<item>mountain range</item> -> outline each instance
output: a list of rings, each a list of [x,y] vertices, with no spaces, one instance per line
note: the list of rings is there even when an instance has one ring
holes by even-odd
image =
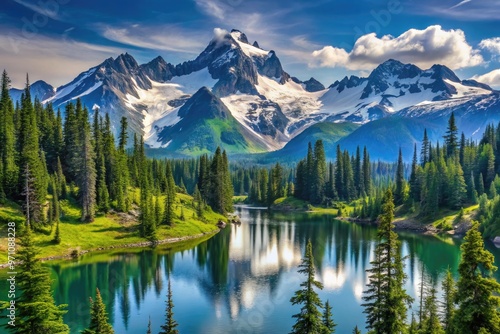
[[[145,64],[140,64],[128,53],[111,58],[80,74],[68,84],[55,88],[43,81],[37,81],[31,85],[31,95],[62,110],[66,104],[79,98],[90,109],[98,108],[111,116],[112,123],[117,131],[122,116],[128,117],[131,132],[143,135],[146,143],[156,154],[190,156],[212,152],[220,145],[232,154],[269,152],[270,157],[298,157],[306,150],[308,140],[325,139],[327,155],[333,157],[337,142],[352,151],[358,145],[366,145],[375,158],[394,161],[400,146],[408,160],[413,152],[413,145],[420,141],[424,129],[428,130],[431,140],[441,140],[450,114],[454,111],[459,129],[469,137],[479,137],[487,124],[500,121],[500,93],[477,81],[459,79],[452,70],[440,64],[424,70],[412,64],[405,64],[391,59],[379,65],[365,78],[353,76],[343,78],[326,87],[313,78],[303,81],[286,73],[275,51],[265,50],[256,42],[250,43],[245,34],[237,30],[227,31],[216,29],[214,37],[195,60],[173,65],[158,57]],[[13,100],[19,99],[22,90],[10,89]]]

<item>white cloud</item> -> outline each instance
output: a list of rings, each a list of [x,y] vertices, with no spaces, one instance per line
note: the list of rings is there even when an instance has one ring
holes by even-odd
[[[479,45],[480,48],[485,49],[497,55],[500,55],[500,37],[496,37],[494,38],[486,39],[481,41]]]
[[[225,14],[229,9],[229,7],[225,4],[219,1],[209,0],[195,0],[196,4],[202,9],[202,11],[209,15],[221,20],[225,19]]]
[[[476,75],[471,79],[473,79],[479,82],[487,84],[493,87],[494,88],[500,88],[500,69],[496,69],[488,73],[481,75]]]
[[[422,30],[411,29],[396,37],[385,35],[380,38],[373,33],[362,36],[356,41],[352,50],[348,52],[344,49],[331,46],[326,46],[312,53],[314,61],[309,64],[313,67],[343,67],[353,70],[371,70],[379,64],[391,58],[406,62],[413,63],[421,67],[426,68],[438,63],[454,69],[476,66],[482,64],[484,61],[478,50],[469,45],[462,30],[443,30],[441,26],[435,25]]]
[[[104,37],[112,41],[136,47],[157,50],[188,53],[197,53],[201,52],[206,43],[206,35],[193,32],[187,32],[173,25],[156,26],[152,27],[134,24],[124,27],[99,26],[97,29]]]
[[[457,8],[472,1],[473,0],[464,0],[459,3],[449,8],[451,9],[449,10]]]

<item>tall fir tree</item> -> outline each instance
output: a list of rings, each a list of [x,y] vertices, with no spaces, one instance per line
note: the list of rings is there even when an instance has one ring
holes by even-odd
[[[167,186],[165,194],[164,218],[164,223],[170,226],[172,226],[174,222],[175,215],[174,208],[175,200],[176,196],[175,185],[170,162],[167,162],[166,168]]]
[[[492,254],[484,248],[484,242],[481,234],[479,231],[479,224],[475,221],[470,229],[467,233],[461,246],[462,255],[458,270],[460,277],[457,284],[457,291],[455,297],[455,301],[459,306],[453,318],[454,328],[455,333],[467,334],[478,333],[500,333],[500,318],[498,309],[500,305],[500,297],[497,296],[500,291],[500,284],[492,276],[493,272],[497,269],[494,263],[494,258]]]
[[[447,129],[446,134],[444,137],[446,152],[448,158],[453,157],[458,153],[458,149],[459,145],[458,140],[458,129],[456,125],[455,119],[454,112],[452,112],[448,121],[448,125]]]
[[[317,140],[314,147],[313,168],[311,175],[311,194],[310,199],[312,203],[318,204],[322,203],[325,196],[326,179],[327,173],[327,168],[326,159],[323,142],[322,140]]]
[[[16,279],[21,294],[16,301],[17,313],[15,327],[11,327],[14,333],[23,334],[69,333],[69,327],[63,323],[63,315],[67,312],[65,309],[67,305],[55,305],[52,295],[50,274],[41,264],[37,257],[38,252],[34,245],[33,237],[30,226],[28,223],[24,235],[21,239],[21,249],[18,253],[21,262]]]
[[[19,176],[19,169],[16,163],[17,156],[16,147],[14,116],[14,106],[9,94],[10,80],[5,70],[3,71],[1,82],[0,109],[0,144],[0,164],[1,168],[0,173],[0,191],[6,196],[11,198],[15,196],[17,192],[17,184]]]
[[[422,142],[421,147],[421,165],[424,166],[425,166],[426,163],[430,161],[430,144],[427,133],[427,129],[424,129],[424,133]]]
[[[375,258],[372,262],[372,268],[368,270],[369,274],[369,280],[368,287],[363,298],[365,302],[363,305],[367,314],[367,324],[368,328],[372,329],[377,333],[405,333],[406,329],[406,318],[407,306],[412,300],[404,288],[406,277],[403,268],[403,262],[401,256],[401,247],[397,235],[393,230],[394,208],[394,202],[392,193],[389,188],[385,193],[382,208],[382,213],[379,218],[379,225],[377,234],[379,242],[375,250]]]
[[[335,327],[338,325],[334,322],[332,312],[332,308],[330,305],[328,299],[325,304],[325,306],[323,316],[324,334],[331,334],[335,333]]]
[[[171,282],[169,278],[168,283],[168,289],[166,305],[166,317],[165,324],[161,326],[161,330],[159,334],[177,334],[180,332],[177,330],[178,324],[175,320],[173,311],[174,305],[172,295]]]
[[[455,311],[455,301],[454,303],[456,292],[456,284],[451,271],[448,267],[445,278],[442,283],[443,296],[442,317],[442,321],[446,334],[450,334],[453,333],[452,321]]]
[[[90,222],[94,221],[96,206],[96,181],[95,154],[91,140],[90,126],[88,122],[88,114],[85,108],[82,114],[82,118],[80,122],[82,127],[80,132],[81,136],[80,142],[81,142],[80,160],[80,172],[77,178],[77,183],[79,187],[79,195],[82,208],[81,220],[85,222]]]
[[[323,333],[327,330],[322,320],[322,315],[320,310],[324,307],[317,293],[314,289],[322,289],[323,285],[315,279],[315,275],[314,260],[311,241],[309,240],[306,247],[306,251],[302,262],[299,266],[298,273],[306,275],[306,280],[300,284],[301,289],[296,291],[290,302],[294,305],[302,305],[300,312],[292,317],[297,319],[292,328],[291,334],[318,333]]]
[[[396,167],[395,186],[394,201],[396,205],[400,205],[404,203],[405,197],[405,186],[404,169],[404,165],[401,147],[399,150],[397,165]]]
[[[95,301],[90,298],[90,314],[91,318],[89,327],[81,332],[83,334],[114,334],[114,331],[112,327],[109,323],[105,305],[103,302],[99,289],[96,289],[96,296]]]

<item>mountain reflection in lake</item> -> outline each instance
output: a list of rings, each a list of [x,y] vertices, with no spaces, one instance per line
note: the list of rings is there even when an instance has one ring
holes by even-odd
[[[146,333],[148,317],[152,318],[153,332],[158,332],[165,319],[165,302],[168,276],[172,283],[175,318],[179,324],[180,333],[288,333],[294,321],[291,316],[299,310],[288,302],[304,277],[297,274],[297,267],[301,260],[308,239],[312,240],[318,279],[325,285],[320,295],[323,301],[330,300],[338,333],[350,333],[355,325],[364,327],[365,320],[361,297],[367,281],[366,270],[369,265],[375,245],[376,228],[341,222],[329,216],[300,213],[278,213],[239,207],[236,213],[241,216],[242,224],[229,226],[210,239],[178,249],[167,247],[143,250],[125,250],[104,254],[91,254],[83,256],[78,262],[67,261],[50,264],[53,276],[56,302],[70,304],[65,319],[75,334],[89,324],[88,297],[94,295],[96,286],[100,289],[116,333]],[[435,280],[441,279],[448,265],[455,273],[460,259],[459,241],[449,238],[442,240],[433,237],[402,233],[403,251],[406,256],[407,290],[416,297],[420,281],[422,263],[425,270]],[[419,309],[416,302],[414,310]]]

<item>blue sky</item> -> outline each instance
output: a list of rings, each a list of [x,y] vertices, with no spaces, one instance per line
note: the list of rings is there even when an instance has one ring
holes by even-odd
[[[27,71],[32,81],[42,79],[56,86],[69,82],[81,72],[123,52],[129,52],[142,64],[159,55],[174,64],[194,58],[204,49],[212,37],[215,28],[238,29],[244,32],[251,41],[257,40],[262,48],[275,50],[287,72],[302,79],[314,76],[327,86],[347,74],[366,75],[379,63],[390,58],[414,63],[425,69],[438,62],[449,66],[462,78],[476,77],[496,87],[500,87],[500,7],[497,0],[444,0],[438,2],[431,0],[331,0],[309,1],[287,0],[146,0],[142,1],[116,0],[4,0],[0,5],[0,63],[8,72],[15,86],[22,86]]]

